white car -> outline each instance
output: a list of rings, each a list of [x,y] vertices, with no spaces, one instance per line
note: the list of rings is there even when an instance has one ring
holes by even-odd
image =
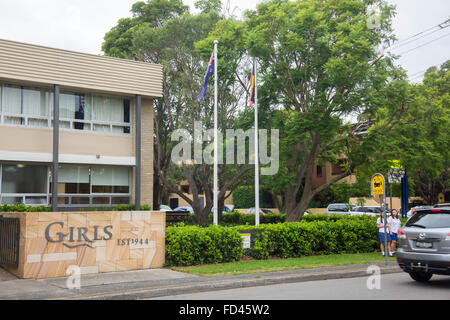
[[[353,210],[355,206],[350,204],[342,203],[333,203],[328,205],[326,213],[328,215],[334,214],[343,215],[348,215],[350,211],[352,211]]]
[[[192,214],[194,214],[194,211],[192,207],[188,206],[180,206],[176,208],[172,211],[184,212],[188,212]]]
[[[165,205],[160,205],[160,211],[166,212],[167,211],[173,211],[169,206]]]
[[[379,206],[360,206],[355,208],[351,211],[349,211],[349,214],[352,216],[357,216],[366,215],[373,216],[377,216],[381,214],[382,210]]]

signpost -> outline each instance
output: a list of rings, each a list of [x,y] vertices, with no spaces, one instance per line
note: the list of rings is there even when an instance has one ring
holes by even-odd
[[[390,163],[390,168],[388,171],[388,180],[390,192],[390,207],[389,207],[392,211],[392,184],[395,183],[401,183],[403,177],[405,173],[405,172],[402,168],[401,164],[399,160],[391,160]]]
[[[372,176],[371,181],[371,192],[372,196],[375,195],[379,195],[380,197],[380,207],[384,215],[383,224],[384,222],[384,243],[385,251],[384,249],[385,255],[385,264],[387,267],[388,261],[387,236],[387,228],[386,223],[387,219],[385,211],[386,196],[385,187],[385,180],[383,175],[379,173],[377,173]]]

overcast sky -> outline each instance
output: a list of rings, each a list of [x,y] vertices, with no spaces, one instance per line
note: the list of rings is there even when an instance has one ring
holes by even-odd
[[[135,0],[0,0],[0,38],[17,41],[94,54],[102,54],[101,47],[105,33],[116,24],[118,19],[130,16],[130,9]],[[394,30],[400,41],[418,33],[436,26],[450,18],[450,0],[389,0],[390,3],[397,5],[397,15],[393,21]],[[441,30],[431,29],[429,35],[393,50],[396,54],[404,53],[399,62],[408,72],[412,80],[417,81],[422,80],[421,72],[426,70],[429,66],[441,64],[450,58],[450,27]],[[246,9],[254,9],[260,0],[230,0],[230,9],[238,16]],[[194,0],[183,1],[193,9]],[[420,48],[414,48],[425,44]]]

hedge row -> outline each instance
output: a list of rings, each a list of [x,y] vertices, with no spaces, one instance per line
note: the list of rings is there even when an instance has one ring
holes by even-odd
[[[204,228],[197,226],[186,226],[182,225],[168,227],[166,231],[166,262],[171,265],[184,266],[200,264],[206,264],[228,262],[239,260],[243,254],[242,242],[240,234],[236,230],[219,226],[211,226]]]
[[[0,212],[50,212],[52,207],[44,206],[28,206],[24,204],[17,203],[15,204],[6,204],[0,205]],[[135,209],[135,204],[120,204],[113,207],[112,211],[131,211]],[[103,211],[110,209],[105,207],[99,208],[91,207],[87,207],[81,211]],[[140,211],[146,211],[151,210],[151,206],[145,204],[140,207]]]
[[[335,221],[291,222],[253,226],[237,226],[233,227],[211,226],[204,228],[196,226],[188,226],[180,225],[168,227],[166,233],[166,247],[167,253],[166,262],[171,265],[192,265],[208,263],[219,263],[240,260],[244,254],[240,233],[251,233],[251,249],[245,251],[245,254],[258,259],[266,259],[272,256],[283,258],[298,257],[310,255],[324,254],[371,252],[376,250],[378,246],[376,220],[370,217],[345,217]]]

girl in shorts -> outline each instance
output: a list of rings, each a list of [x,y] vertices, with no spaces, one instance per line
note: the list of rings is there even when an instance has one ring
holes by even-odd
[[[385,246],[384,248],[385,234],[384,226],[385,220],[384,222],[385,216],[383,211],[380,216],[377,220],[377,227],[379,230],[378,235],[378,239],[380,243],[380,249],[383,256],[385,255]],[[386,220],[386,229],[388,233],[387,236],[387,242],[391,242],[391,237],[389,236],[393,233],[392,232],[390,228],[390,224]],[[388,248],[389,250],[389,246],[388,244]]]
[[[401,226],[401,221],[399,218],[397,209],[393,209],[391,215],[387,220],[390,226],[392,232],[391,237],[391,241],[390,245],[389,254],[392,257],[396,250],[397,238],[397,233],[399,229]]]

